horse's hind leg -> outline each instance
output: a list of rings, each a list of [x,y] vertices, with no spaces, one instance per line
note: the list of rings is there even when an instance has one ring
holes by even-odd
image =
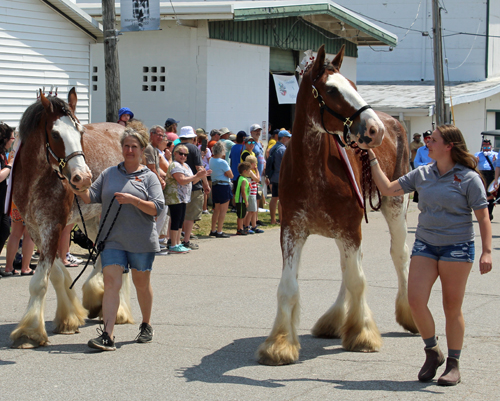
[[[31,279],[29,287],[30,295],[29,303],[26,312],[16,328],[11,334],[10,337],[13,342],[12,348],[33,348],[47,345],[48,341],[48,337],[45,328],[44,314],[45,300],[48,283],[48,277],[51,265],[50,260],[42,253],[41,257],[34,275]]]
[[[259,347],[256,355],[260,363],[267,365],[281,365],[293,363],[298,360],[300,346],[297,334],[297,328],[300,316],[299,293],[299,289],[297,279],[301,252],[306,239],[306,235],[293,235],[290,228],[282,228],[281,240],[282,244],[283,264],[282,275],[278,289],[278,309],[273,328],[267,339]]]
[[[79,332],[79,326],[83,325],[87,316],[87,310],[81,304],[74,289],[70,289],[73,280],[60,258],[56,258],[50,276],[51,281],[55,289],[57,297],[57,307],[54,322],[55,326],[54,333],[65,334],[73,334]]]
[[[345,253],[346,262],[346,266],[343,277],[347,293],[349,307],[345,321],[341,331],[342,344],[344,348],[350,351],[362,351],[367,352],[376,351],[381,348],[382,342],[380,333],[373,319],[372,313],[366,301],[365,294],[366,280],[362,268],[361,260],[362,258],[361,247],[355,248],[344,243],[343,249],[340,251]]]
[[[104,286],[102,272],[101,258],[98,257],[94,268],[82,287],[83,297],[83,306],[89,310],[89,318],[102,317],[102,302],[104,291]],[[121,324],[134,323],[130,302],[130,274],[125,274],[122,281],[122,287],[120,291],[120,305],[117,313],[116,324]]]
[[[344,325],[346,313],[346,289],[344,284],[344,280],[342,280],[341,286],[336,300],[332,306],[324,313],[314,326],[312,330],[312,334],[317,337],[324,338],[340,338],[342,326]],[[341,263],[342,275],[344,275],[346,264],[346,260],[341,241],[336,241],[338,247],[339,247],[341,258]]]
[[[409,250],[406,243],[407,233],[406,216],[408,201],[408,194],[403,197],[384,197],[381,210],[388,224],[391,237],[391,245],[390,252],[398,277],[398,291],[396,299],[396,321],[405,329],[413,333],[418,333],[418,330],[413,320],[408,300],[407,288],[407,284],[409,260]]]

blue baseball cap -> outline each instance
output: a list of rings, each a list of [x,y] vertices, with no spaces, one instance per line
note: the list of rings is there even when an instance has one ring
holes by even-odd
[[[286,130],[281,130],[278,135],[279,138],[286,137],[292,138],[291,137],[292,135]]]
[[[133,112],[127,107],[122,107],[124,108],[119,109],[119,114],[118,118],[120,119],[123,114],[127,114],[130,115],[130,118],[133,118],[134,116]]]
[[[168,118],[165,123],[166,128],[167,127],[170,126],[174,124],[178,124],[181,122],[179,121],[178,121],[172,118]]]

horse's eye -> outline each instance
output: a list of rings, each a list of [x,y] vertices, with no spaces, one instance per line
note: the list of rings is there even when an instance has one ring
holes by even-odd
[[[53,138],[53,139],[58,140],[62,139],[61,138],[60,134],[58,132],[54,131],[52,131],[51,134]]]
[[[331,95],[334,95],[338,93],[339,92],[337,87],[330,87],[327,89],[327,93]]]

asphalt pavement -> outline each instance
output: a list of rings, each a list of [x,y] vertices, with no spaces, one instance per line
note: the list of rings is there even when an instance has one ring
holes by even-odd
[[[99,399],[120,400],[319,400],[393,400],[448,399],[488,400],[498,399],[498,375],[496,368],[500,360],[500,299],[499,292],[500,208],[493,223],[493,271],[484,276],[479,275],[477,259],[470,276],[463,308],[466,324],[465,342],[461,360],[462,383],[455,387],[445,388],[417,381],[417,374],[424,360],[423,343],[419,336],[407,333],[395,322],[394,313],[397,279],[389,254],[389,236],[387,227],[381,213],[369,213],[369,223],[363,226],[363,266],[368,282],[367,298],[384,341],[381,351],[373,353],[345,352],[339,339],[319,339],[311,336],[310,331],[316,321],[334,301],[340,286],[339,254],[333,240],[317,236],[310,236],[303,252],[299,281],[301,296],[301,320],[299,334],[302,347],[299,361],[293,365],[274,367],[258,365],[254,355],[258,346],[270,332],[276,312],[276,293],[281,271],[281,255],[278,229],[269,229],[263,234],[225,239],[199,239],[200,249],[184,255],[168,255],[155,259],[153,274],[154,304],[152,323],[155,333],[154,342],[147,344],[134,343],[141,317],[134,290],[131,307],[138,324],[117,326],[115,330],[117,350],[113,352],[97,352],[88,348],[86,342],[95,336],[99,321],[89,319],[76,336],[51,334],[56,304],[55,292],[50,285],[46,298],[45,317],[50,345],[32,350],[11,349],[9,335],[22,316],[28,301],[30,276],[0,279],[0,400],[95,400]],[[441,286],[436,282],[430,302],[442,348],[446,351],[445,331],[441,300]],[[412,203],[408,218],[408,245],[413,243],[418,211]],[[74,268],[69,270],[74,278],[81,269]],[[475,245],[480,254],[480,238]]]

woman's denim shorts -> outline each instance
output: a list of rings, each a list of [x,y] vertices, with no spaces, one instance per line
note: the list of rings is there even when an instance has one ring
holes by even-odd
[[[412,256],[424,256],[438,261],[457,262],[467,262],[471,263],[474,261],[475,251],[474,241],[443,246],[435,246],[428,244],[416,239],[412,251]]]
[[[100,254],[101,258],[102,268],[103,268],[109,265],[118,265],[124,268],[124,273],[128,273],[130,268],[140,271],[151,271],[156,252],[151,252],[137,253],[114,249],[109,249],[105,248]]]

